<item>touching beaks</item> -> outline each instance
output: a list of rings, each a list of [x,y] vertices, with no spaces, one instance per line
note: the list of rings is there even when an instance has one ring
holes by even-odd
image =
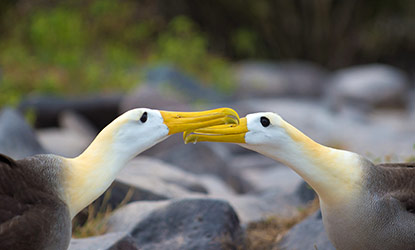
[[[220,142],[237,143],[245,143],[245,135],[248,131],[247,124],[247,118],[241,118],[239,124],[222,125],[205,128],[194,130],[196,131],[188,131],[184,132],[183,137],[185,143],[194,143],[202,141]]]
[[[197,112],[180,112],[164,111],[160,111],[163,119],[169,130],[169,135],[176,133],[188,131],[193,131],[202,128],[226,124],[239,124],[239,117],[237,113],[233,109],[227,108],[221,108],[217,109]]]

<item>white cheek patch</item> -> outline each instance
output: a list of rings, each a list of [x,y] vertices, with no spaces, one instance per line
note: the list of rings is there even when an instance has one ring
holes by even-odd
[[[169,130],[167,126],[164,122],[164,120],[160,112],[156,110],[151,110],[151,116],[149,120],[149,122],[154,126],[149,126],[154,128],[151,130],[155,130],[159,131],[160,135],[163,136],[167,136],[169,132]]]
[[[245,141],[247,144],[258,145],[262,144],[263,145],[272,145],[274,141],[277,141],[282,136],[276,135],[279,133],[272,133],[276,131],[250,131],[246,133],[245,137]]]
[[[160,111],[156,110],[150,110],[147,112],[151,113],[151,117],[154,119],[159,119],[162,123],[163,121],[163,119],[161,114]]]
[[[281,118],[277,115],[269,112],[263,112],[261,113],[250,114],[246,116],[247,120],[247,127],[248,131],[245,136],[245,140],[247,144],[257,145],[262,144],[268,145],[272,143],[279,138],[283,137],[283,132],[281,131],[279,126]],[[265,127],[260,123],[260,118],[264,116],[270,119],[270,126]]]
[[[149,147],[154,144],[165,138],[168,134],[169,130],[166,124],[164,124],[163,119],[159,111],[155,110],[147,109],[143,109],[141,113],[146,112],[148,113],[148,119],[143,123],[137,118],[138,114],[137,112],[129,114],[127,115],[133,115],[134,118],[130,117],[128,121],[120,125],[114,132],[114,139],[113,146],[116,148],[122,148],[134,150],[137,150],[137,148],[142,148]]]
[[[169,132],[169,130],[166,124],[163,123],[156,129],[159,130],[161,135],[163,136],[167,136]]]

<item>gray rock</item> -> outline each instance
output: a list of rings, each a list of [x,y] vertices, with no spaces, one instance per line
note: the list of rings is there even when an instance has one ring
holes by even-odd
[[[328,86],[330,86],[328,93],[328,99],[331,104],[332,109],[337,110],[341,110],[343,106],[350,106],[369,111],[374,108],[381,106],[402,106],[406,104],[405,96],[408,89],[408,78],[402,71],[391,66],[378,64],[358,66],[340,70],[334,73],[332,77],[328,81]]]
[[[255,196],[266,202],[271,210],[273,215],[289,217],[297,215],[299,211],[311,202],[316,196],[313,190],[308,188],[309,187],[302,181],[296,186],[295,190],[288,192],[285,190],[277,188],[270,188],[261,192],[255,193]]]
[[[87,119],[73,111],[63,111],[59,116],[59,127],[38,129],[37,134],[41,143],[49,152],[66,157],[76,157],[84,151],[94,139],[97,133],[93,125],[91,125]]]
[[[140,156],[131,161],[118,175],[116,179],[110,188],[110,194],[107,201],[114,209],[128,197],[128,202],[150,200],[155,201],[176,198],[180,198],[198,195],[204,195],[208,193],[207,189],[203,185],[197,177],[174,166],[152,158]],[[95,202],[100,205],[105,195],[104,194]]]
[[[117,210],[108,222],[109,232],[122,232],[131,234],[141,249],[233,249],[228,246],[234,246],[240,243],[241,231],[238,218],[236,214],[230,205],[224,201],[213,199],[180,199],[182,200],[139,202],[135,202]]]
[[[242,178],[246,181],[253,187],[253,191],[259,191],[274,188],[282,190],[287,193],[291,192],[296,189],[302,180],[303,179],[299,176],[292,170],[288,167],[282,165],[275,162],[273,166],[266,169],[262,169],[254,165],[250,168],[241,171]]]
[[[259,221],[271,215],[281,214],[281,211],[276,211],[272,205],[270,205],[268,201],[262,199],[256,195],[244,194],[245,195],[220,196],[214,197],[220,199],[225,200],[230,203],[238,215],[241,224],[244,228],[248,223]],[[278,207],[281,208],[281,206]]]
[[[46,151],[40,144],[34,132],[21,115],[21,114],[14,110],[10,108],[4,108],[0,114],[0,153],[5,154],[15,159],[19,159],[37,154],[47,153]]]
[[[232,167],[240,173],[243,180],[247,182],[252,188],[251,192],[241,195],[230,195],[217,193],[215,197],[228,200],[237,212],[243,226],[251,222],[258,221],[272,215],[283,216],[294,216],[298,214],[299,209],[304,207],[312,200],[316,197],[314,191],[305,184],[301,177],[296,174],[293,170],[275,161],[257,154],[250,153],[245,155],[238,155],[231,160]]]
[[[116,179],[105,193],[100,196],[92,205],[97,209],[104,209],[109,205],[112,209],[117,208],[126,203],[130,203],[136,201],[157,201],[175,198],[196,197],[214,197],[220,195],[234,195],[233,190],[217,177],[210,175],[195,175],[186,172],[176,167],[155,159],[140,156],[132,161],[121,171]],[[79,213],[75,219],[77,224],[82,224],[88,216],[88,209],[84,209]]]
[[[411,123],[414,124],[415,122],[415,86],[414,86],[408,96],[408,101],[407,108],[409,112],[410,118],[411,118],[413,122]]]
[[[89,138],[93,138],[97,135],[99,131],[98,132],[95,128],[84,116],[73,111],[63,111],[59,116],[59,123],[60,127],[69,129]]]
[[[285,62],[281,63],[259,62],[252,61],[239,63],[235,68],[235,75],[237,87],[236,91],[238,98],[255,97],[273,97],[290,95],[295,96],[316,96],[323,93],[323,86],[326,73],[323,69],[311,63],[303,62]]]
[[[136,250],[140,249],[133,239],[130,234],[124,233],[110,233],[100,236],[86,238],[80,239],[72,239],[69,246],[68,250]]]
[[[207,199],[186,199],[182,200],[176,200],[164,207],[159,208],[155,210],[136,224],[131,233],[142,250],[153,249],[178,249],[182,250],[193,249],[204,249],[208,250],[231,249],[240,244],[241,236],[241,229],[239,223],[238,216],[227,202],[219,200]]]
[[[260,220],[272,215],[281,216],[294,216],[312,200],[316,197],[314,191],[291,169],[271,159],[265,157],[256,153],[250,153],[248,154],[235,156],[231,161],[231,166],[241,174],[242,179],[248,183],[252,188],[251,192],[241,195],[223,195],[217,194],[217,198],[228,200],[237,212],[243,225]]]
[[[247,194],[237,195],[218,194],[212,197],[225,200],[230,203],[237,213],[242,225],[246,225],[250,223],[265,219],[270,216],[287,217],[297,216],[300,211],[312,200],[316,197],[313,190],[309,188],[301,182],[294,189],[290,191],[274,187],[263,190],[259,192],[252,192]]]
[[[122,207],[114,211],[113,215],[108,219],[107,226],[108,227],[107,232],[126,232],[131,233],[135,226],[155,210],[168,205],[172,201],[163,200],[165,201],[139,201],[133,202]]]
[[[228,192],[215,192],[212,194],[190,193],[182,197],[193,198],[208,198],[225,200],[230,203],[237,213],[243,225],[245,225],[251,222],[258,221],[272,215],[281,216],[293,216],[297,215],[301,208],[305,207],[310,200],[314,199],[315,195],[313,191],[306,186],[300,183],[295,190],[290,192],[277,188],[270,189],[260,192],[238,195]],[[153,201],[143,201],[131,203],[124,207],[117,210],[118,211],[131,211],[131,213],[136,213],[136,218],[133,218],[126,213],[126,215],[122,215],[115,221],[121,221],[113,228],[121,228],[121,229],[111,229],[111,231],[122,231],[123,228],[129,228],[134,222],[147,214],[149,209],[153,209],[153,207],[158,207],[165,204],[166,200],[158,201],[153,197]],[[122,195],[117,195],[123,198],[128,189],[126,189]],[[131,200],[137,200],[134,196]],[[121,198],[117,202],[121,203]]]
[[[316,250],[314,249],[323,250],[335,250],[335,249],[329,240],[325,231],[323,223],[321,217],[321,212],[317,212],[295,226],[285,235],[278,245],[278,249],[289,250]]]
[[[214,197],[222,195],[236,195],[236,192],[228,185],[221,179],[214,175],[196,175],[200,182],[206,189],[209,196]]]
[[[40,141],[48,151],[54,154],[66,157],[75,157],[82,153],[89,145],[92,141],[93,137],[84,136],[76,131],[70,129],[64,128],[46,128],[42,129],[37,129],[36,133]]]
[[[272,159],[263,155],[257,153],[253,151],[248,150],[237,145],[240,148],[244,149],[244,153],[232,153],[232,159],[230,159],[229,163],[230,167],[238,171],[242,171],[252,169],[268,169],[274,167],[279,164],[279,163]]]
[[[128,164],[119,174],[115,180],[134,186],[137,185],[142,185],[144,188],[144,182],[149,179],[147,188],[171,198],[176,198],[189,192],[207,193],[207,190],[200,183],[197,177],[178,168],[157,159],[146,157],[137,157]],[[167,185],[165,189],[155,190],[158,182],[163,182]],[[174,193],[176,189],[177,193]]]
[[[246,182],[244,182],[241,178],[238,172],[229,167],[227,161],[231,156],[226,144],[211,143],[207,142],[208,143],[200,143],[193,145],[179,144],[170,150],[160,154],[156,157],[192,173],[201,174],[209,174],[217,176],[239,193],[243,193],[252,189]]]
[[[172,135],[161,143],[159,143],[141,153],[140,155],[150,156],[153,157],[159,158],[160,155],[167,154],[169,152],[173,150],[179,145],[183,144],[183,139],[182,134],[177,133],[179,134],[174,134]]]

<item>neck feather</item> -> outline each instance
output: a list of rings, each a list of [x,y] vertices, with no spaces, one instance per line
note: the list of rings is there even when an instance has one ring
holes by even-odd
[[[64,190],[67,204],[68,204],[72,218],[80,211],[91,203],[103,193],[111,184],[115,179],[118,173],[126,164],[131,157],[128,155],[120,153],[114,146],[113,128],[107,127],[101,132],[84,152],[76,158],[68,159],[64,161],[65,167]]]
[[[289,138],[283,146],[267,148],[261,148],[260,152],[288,166],[298,173],[318,194],[322,201],[329,204],[333,202],[337,203],[342,200],[347,201],[348,198],[352,198],[360,189],[362,181],[362,169],[361,165],[362,157],[354,153],[331,148],[318,144],[288,123],[283,120],[283,126]]]

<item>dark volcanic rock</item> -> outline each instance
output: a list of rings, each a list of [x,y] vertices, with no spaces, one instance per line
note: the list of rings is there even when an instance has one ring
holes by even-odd
[[[303,221],[292,228],[284,237],[278,245],[278,249],[291,250],[312,250],[316,249],[321,250],[335,250],[335,249],[329,240],[325,231],[322,220],[320,210],[318,212],[312,215]]]
[[[198,249],[211,250],[229,249],[238,245],[241,238],[241,230],[238,217],[230,205],[225,201],[209,199],[184,199],[180,200],[172,201],[169,205],[155,210],[142,220],[132,229],[131,234],[141,249],[146,250],[161,249],[194,250]]]
[[[91,124],[92,124],[99,130],[103,129],[108,124],[119,115],[119,104],[122,98],[122,95],[115,94],[117,95],[97,96],[76,97],[70,98],[66,98],[51,96],[31,96],[22,101],[19,106],[19,110],[23,111],[30,110],[34,110],[36,117],[35,125],[37,128],[44,127],[57,127],[59,123],[59,116],[63,111],[72,110],[87,118]]]
[[[134,240],[129,234],[125,233],[110,233],[100,236],[86,238],[80,239],[72,239],[69,246],[68,250],[98,250],[96,249],[103,250],[136,250],[141,249],[137,245]]]
[[[47,153],[43,148],[38,141],[36,136],[34,132],[21,115],[21,114],[10,108],[5,108],[0,114],[0,153],[5,154],[12,157],[12,158],[19,159],[37,154]]]
[[[149,249],[184,249],[234,249],[236,245],[240,245],[241,235],[241,229],[239,223],[239,219],[230,205],[224,201],[213,199],[201,199],[186,199],[166,201],[136,202],[130,204],[116,211],[114,215],[109,219],[108,226],[109,232],[122,232],[131,234],[140,248],[145,250]]]

